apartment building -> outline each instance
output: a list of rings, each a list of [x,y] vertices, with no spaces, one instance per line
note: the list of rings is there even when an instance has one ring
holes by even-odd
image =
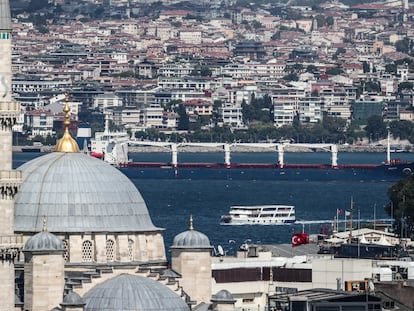
[[[54,121],[54,115],[51,111],[45,110],[34,110],[32,111],[26,111],[24,118],[24,123],[31,131],[31,136],[35,136],[39,135],[45,137],[54,133],[53,129]]]
[[[100,94],[95,96],[93,103],[93,109],[96,109],[102,112],[103,112],[109,108],[107,107],[118,107],[122,106],[122,99],[113,93],[103,93],[105,94]]]
[[[222,105],[218,110],[219,117],[221,120],[223,124],[234,128],[240,128],[244,127],[242,108],[240,104],[234,104],[227,102],[222,104]]]

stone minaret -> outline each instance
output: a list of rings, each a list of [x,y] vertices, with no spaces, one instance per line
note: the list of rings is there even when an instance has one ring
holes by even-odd
[[[12,170],[12,126],[16,124],[19,113],[19,105],[12,100],[11,38],[12,30],[11,18],[9,0],[0,0],[0,282],[2,290],[0,292],[0,311],[10,311],[14,310],[14,298],[15,300],[14,281],[15,276],[14,267],[14,261],[20,250],[22,245],[20,236],[14,236],[14,198],[20,186],[21,180],[21,172]]]

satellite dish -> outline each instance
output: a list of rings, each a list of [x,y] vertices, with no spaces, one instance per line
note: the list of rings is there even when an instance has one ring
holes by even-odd
[[[222,246],[221,245],[217,245],[219,246],[217,247],[219,256],[224,256],[224,251]]]

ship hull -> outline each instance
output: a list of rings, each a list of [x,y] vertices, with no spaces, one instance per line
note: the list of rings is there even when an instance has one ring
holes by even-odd
[[[234,164],[227,166],[220,164],[199,164],[195,163],[187,164],[181,164],[176,167],[171,166],[166,163],[130,163],[119,168],[124,174],[130,178],[145,179],[186,179],[199,180],[206,179],[229,180],[270,180],[301,181],[342,181],[393,182],[412,175],[414,171],[414,163],[400,163],[392,165],[344,165],[333,168],[328,165],[292,165],[281,168],[276,165],[266,164]]]

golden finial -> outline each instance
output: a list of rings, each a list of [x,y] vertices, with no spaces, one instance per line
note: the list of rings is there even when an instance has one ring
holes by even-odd
[[[191,213],[190,215],[190,225],[189,230],[192,231],[194,230],[193,223],[193,218]]]
[[[46,232],[47,230],[46,220],[46,216],[43,216],[43,221],[42,232]]]
[[[69,96],[67,93],[66,96],[65,103],[63,111],[65,112],[65,122],[64,120],[65,129],[63,137],[59,140],[55,147],[55,151],[60,152],[80,152],[80,150],[77,143],[71,136],[69,131],[70,121],[69,110],[70,112],[69,101]]]

